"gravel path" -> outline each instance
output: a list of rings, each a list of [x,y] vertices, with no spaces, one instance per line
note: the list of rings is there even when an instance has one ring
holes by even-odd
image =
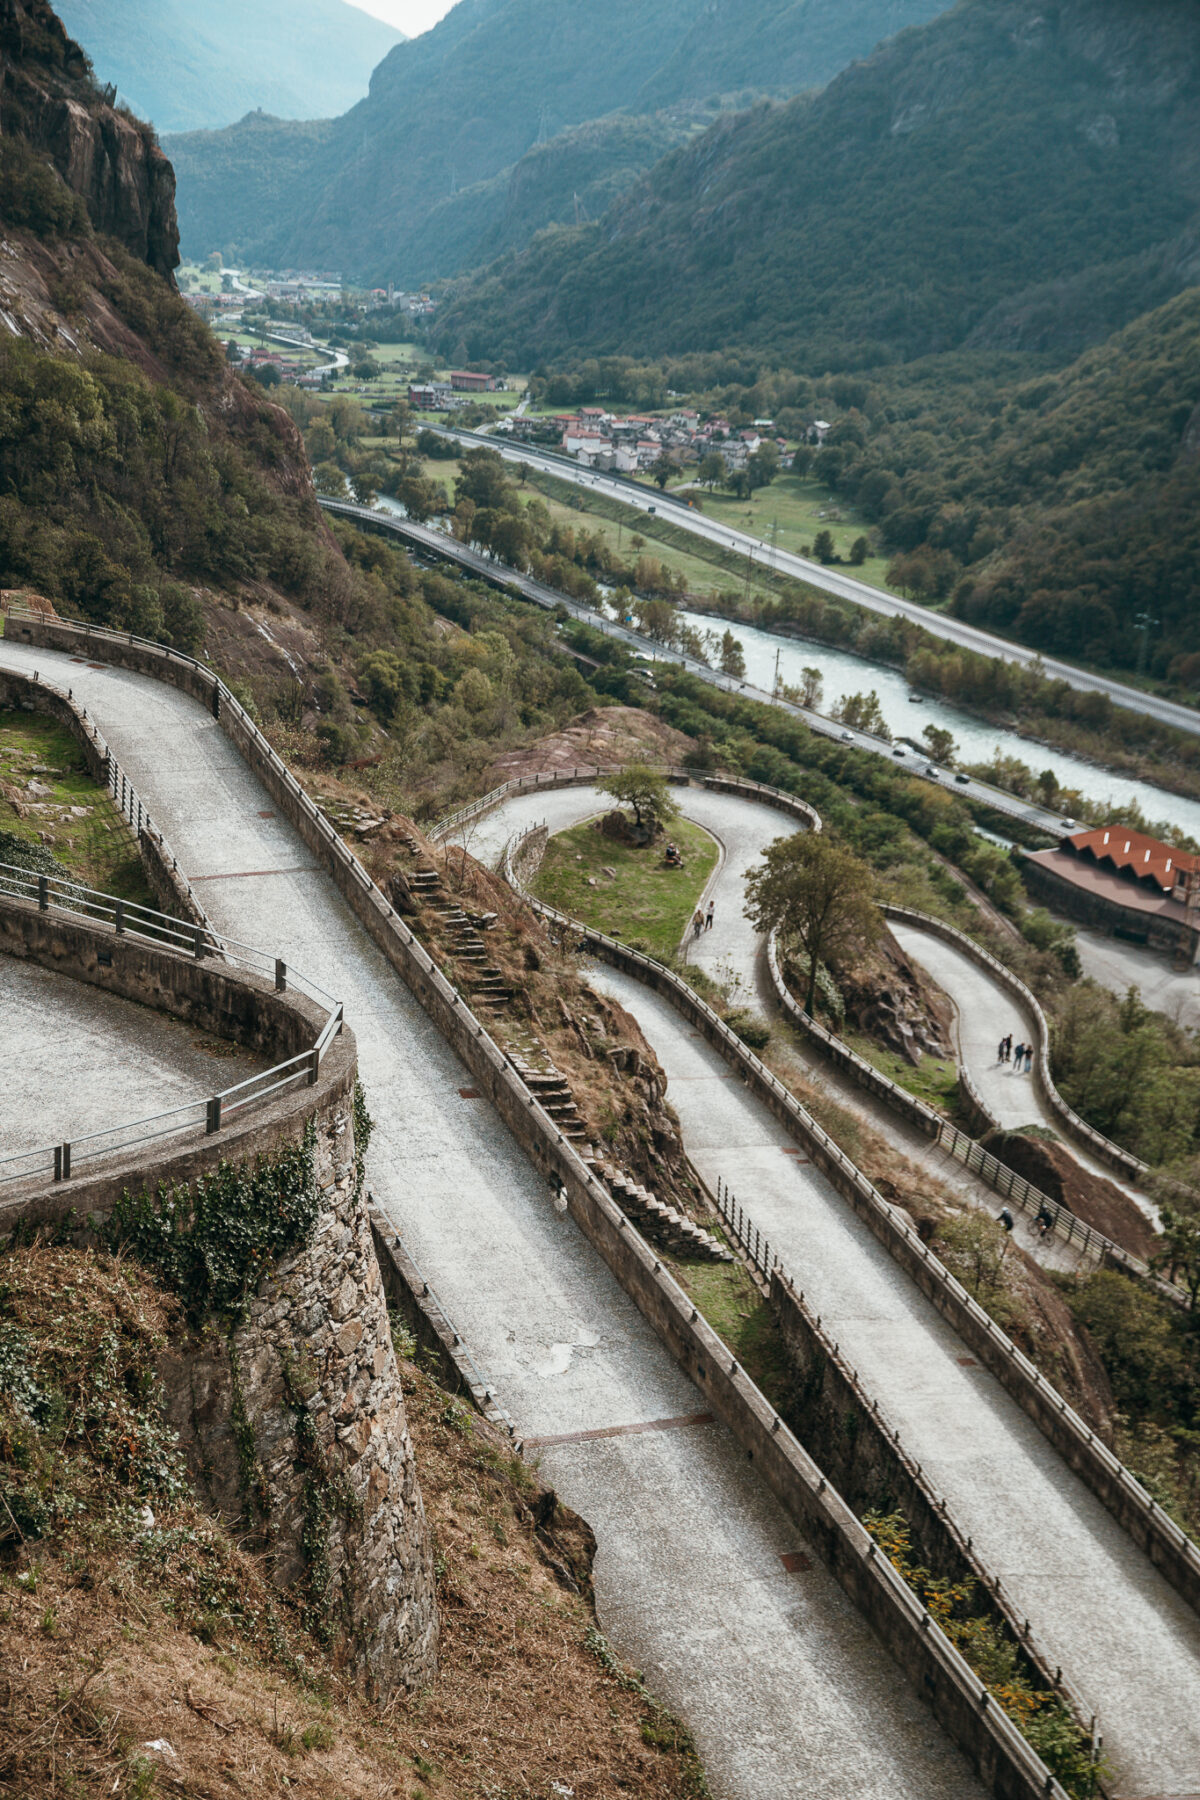
[[[704,1404],[577,1229],[555,1214],[547,1188],[486,1102],[464,1095],[470,1077],[362,931],[211,717],[196,703],[158,682],[0,641],[0,664],[41,671],[86,704],[165,833],[219,930],[268,947],[345,1000],[377,1129],[367,1169],[375,1197],[401,1233],[526,1438],[575,1438],[543,1449],[542,1473],[597,1531],[596,1591],[602,1628],[693,1727],[716,1800],[758,1800],[775,1795],[816,1800],[980,1800],[980,1785],[817,1558],[803,1574],[787,1573],[781,1558],[805,1545],[722,1426],[700,1423],[626,1434],[620,1427],[691,1418]],[[600,1429],[617,1434],[587,1442],[577,1436]]]

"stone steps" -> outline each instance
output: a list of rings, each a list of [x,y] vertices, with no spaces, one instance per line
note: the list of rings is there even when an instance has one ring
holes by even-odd
[[[733,1253],[709,1232],[682,1213],[665,1203],[612,1164],[593,1161],[591,1166],[605,1182],[617,1203],[644,1231],[646,1236],[659,1245],[689,1258],[719,1262],[733,1262]]]

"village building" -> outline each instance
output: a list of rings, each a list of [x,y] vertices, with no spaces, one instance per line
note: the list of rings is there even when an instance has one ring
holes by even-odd
[[[1178,850],[1131,827],[1115,825],[1075,833],[1062,839],[1056,848],[1025,855],[1022,866],[1029,889],[1049,906],[1078,921],[1124,939],[1150,945],[1193,963],[1200,951],[1200,858]]]
[[[496,390],[496,381],[493,376],[469,371],[451,371],[449,379],[452,390],[460,392],[490,392]]]

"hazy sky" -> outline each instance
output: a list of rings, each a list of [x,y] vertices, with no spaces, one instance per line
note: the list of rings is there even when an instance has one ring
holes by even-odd
[[[434,25],[454,5],[454,0],[351,0],[365,11],[390,23],[410,36],[416,35]]]

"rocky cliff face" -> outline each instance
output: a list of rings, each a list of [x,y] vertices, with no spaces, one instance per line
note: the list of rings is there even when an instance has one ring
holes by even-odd
[[[20,140],[49,159],[64,182],[84,201],[94,230],[111,237],[168,279],[180,260],[174,173],[149,128],[113,106],[111,95],[97,88],[84,52],[71,40],[45,0],[0,0],[0,137]]]

